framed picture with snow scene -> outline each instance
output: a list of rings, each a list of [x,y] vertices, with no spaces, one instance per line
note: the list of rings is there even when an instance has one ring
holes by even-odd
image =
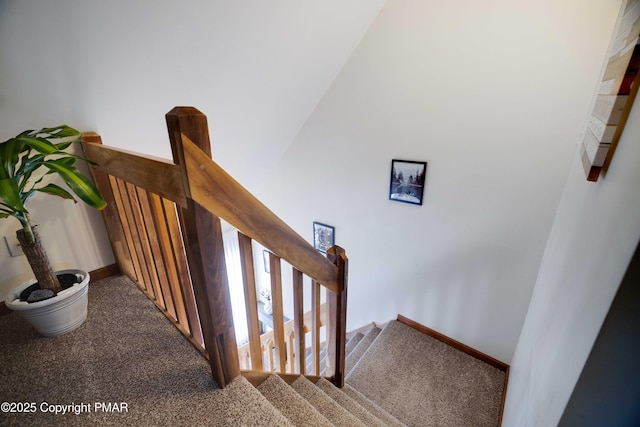
[[[419,205],[422,205],[423,201],[424,187],[426,174],[427,162],[393,159],[391,169],[389,199],[393,201]]]
[[[317,222],[313,222],[313,234],[314,248],[320,252],[326,255],[328,249],[335,245],[335,228],[331,226]]]

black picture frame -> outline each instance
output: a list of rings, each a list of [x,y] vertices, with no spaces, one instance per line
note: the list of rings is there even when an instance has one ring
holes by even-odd
[[[419,161],[392,159],[389,192],[389,200],[393,201],[418,205],[423,205],[424,187],[426,178],[427,162]]]
[[[329,248],[335,245],[335,228],[329,225],[317,222],[313,222],[313,236],[314,248],[320,252],[326,254]]]

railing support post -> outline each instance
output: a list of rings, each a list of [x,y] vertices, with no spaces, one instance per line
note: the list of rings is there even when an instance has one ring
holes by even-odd
[[[327,258],[337,266],[338,270],[338,282],[341,292],[335,293],[331,291],[327,291],[327,310],[328,314],[327,327],[327,366],[326,374],[332,378],[332,382],[339,388],[344,387],[345,365],[347,297],[348,267],[348,259],[344,249],[338,246],[334,246],[327,251]]]
[[[183,183],[187,197],[187,207],[179,209],[192,283],[200,318],[205,346],[214,379],[222,389],[240,374],[240,370],[231,307],[220,220],[192,199],[183,147],[183,137],[188,138],[210,157],[211,151],[206,116],[193,107],[177,107],[167,113],[166,118],[174,161],[182,170]]]

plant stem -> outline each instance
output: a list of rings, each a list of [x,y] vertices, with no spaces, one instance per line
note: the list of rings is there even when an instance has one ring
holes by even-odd
[[[26,237],[27,241],[32,244],[35,243],[35,239],[32,226],[30,220],[28,213],[24,213],[24,216],[20,215],[22,216],[17,217],[19,221],[20,221]]]

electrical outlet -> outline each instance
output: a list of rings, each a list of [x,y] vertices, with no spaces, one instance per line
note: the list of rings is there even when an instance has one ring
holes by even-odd
[[[21,255],[25,255],[18,240],[16,236],[5,236],[4,238],[7,246],[12,257],[16,257]]]

